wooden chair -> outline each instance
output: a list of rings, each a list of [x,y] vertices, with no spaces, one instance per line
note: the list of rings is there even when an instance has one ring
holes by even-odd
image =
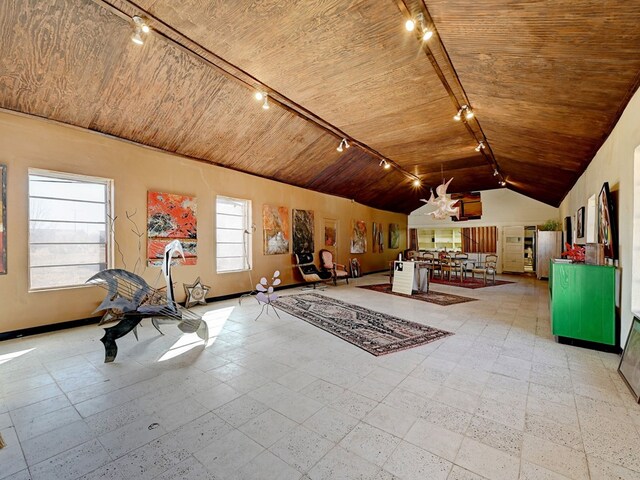
[[[471,271],[472,275],[472,278],[475,278],[475,273],[482,274],[484,280],[484,284],[487,285],[487,275],[491,275],[494,285],[495,283],[495,277],[497,266],[497,262],[498,258],[497,255],[491,254],[485,257],[484,265],[478,267],[474,267]]]
[[[333,279],[334,285],[337,285],[337,280],[344,279],[348,285],[349,273],[347,270],[345,265],[336,263],[333,262],[333,254],[330,250],[322,249],[320,252],[321,270],[327,271],[331,273]]]

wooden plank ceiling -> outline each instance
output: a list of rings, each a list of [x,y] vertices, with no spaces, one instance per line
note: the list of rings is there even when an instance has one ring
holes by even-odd
[[[289,1],[157,0],[18,0],[0,3],[0,107],[28,113],[112,135],[216,164],[318,191],[343,196],[377,208],[407,213],[423,204],[418,200],[445,177],[453,176],[452,192],[498,188],[492,161],[474,150],[478,140],[485,136],[508,188],[557,206],[603,142],[638,85],[640,64],[640,0],[577,1],[441,0],[293,0]],[[452,91],[448,92],[415,36],[404,30],[405,6],[412,15],[421,11],[432,18],[438,33],[428,45]],[[265,112],[251,96],[253,91],[248,84],[262,83],[273,95],[293,104],[293,111],[275,103]],[[154,30],[143,46],[132,44],[130,15],[145,16]],[[452,121],[458,106],[468,99],[478,119],[466,125]],[[340,132],[364,146],[336,151],[339,138]],[[382,170],[377,152],[403,169]],[[419,176],[424,184],[419,189],[411,186],[410,174]],[[324,128],[304,117],[317,116]]]

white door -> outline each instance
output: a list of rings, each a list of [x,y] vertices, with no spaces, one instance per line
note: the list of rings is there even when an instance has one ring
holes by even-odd
[[[504,227],[503,232],[503,271],[520,273],[524,272],[524,226],[520,226],[518,227]]]

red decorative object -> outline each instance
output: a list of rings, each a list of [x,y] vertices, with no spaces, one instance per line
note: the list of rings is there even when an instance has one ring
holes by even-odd
[[[565,242],[566,251],[562,252],[561,256],[571,259],[574,262],[585,262],[585,248],[580,246],[572,246]]]

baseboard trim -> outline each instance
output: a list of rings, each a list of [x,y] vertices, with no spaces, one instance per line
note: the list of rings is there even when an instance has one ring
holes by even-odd
[[[95,316],[80,319],[51,324],[5,332],[0,332],[0,341],[8,340],[46,333],[99,323],[102,316]],[[214,297],[206,298],[207,304],[223,301],[250,295],[257,292],[253,291],[247,291]],[[282,290],[305,287],[308,283],[302,282],[281,286],[275,290]],[[364,276],[388,271],[385,269],[365,273],[361,276]]]

